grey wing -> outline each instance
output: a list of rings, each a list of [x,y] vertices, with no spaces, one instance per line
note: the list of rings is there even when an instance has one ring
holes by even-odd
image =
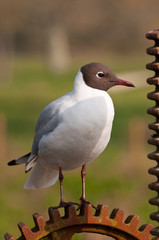
[[[57,108],[58,110],[58,104],[55,104],[55,100],[54,102],[50,103],[41,113],[37,122],[35,130],[35,134],[33,142],[32,149],[31,153],[35,155],[39,154],[38,153],[38,146],[39,142],[43,135],[44,135],[54,130],[58,124],[59,123],[58,118],[58,113]]]
[[[37,122],[35,130],[35,134],[32,146],[31,154],[27,162],[26,163],[25,171],[28,172],[32,167],[38,158],[38,146],[41,139],[44,135],[48,133],[53,131],[60,123],[61,119],[60,121],[59,113],[60,111],[58,110],[62,107],[63,109],[63,100],[65,100],[69,98],[70,92],[62,97],[52,102],[46,107],[44,109],[41,113]]]

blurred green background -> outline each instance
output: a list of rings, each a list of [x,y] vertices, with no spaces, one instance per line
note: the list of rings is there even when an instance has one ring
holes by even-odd
[[[147,93],[154,89],[146,84],[146,78],[154,74],[145,69],[145,64],[152,61],[152,57],[146,55],[146,48],[154,44],[145,39],[145,33],[156,28],[159,21],[158,10],[158,0],[151,1],[147,0],[134,1],[130,0],[90,0],[74,1],[48,0],[44,1],[38,0],[0,0],[0,147],[0,239],[3,239],[4,232],[9,232],[17,238],[20,234],[16,224],[22,220],[28,227],[33,227],[32,213],[38,212],[48,219],[47,207],[58,205],[59,199],[59,187],[58,183],[48,189],[36,191],[24,190],[23,186],[29,174],[24,174],[24,166],[8,167],[7,162],[30,151],[34,134],[35,124],[42,109],[49,103],[72,89],[75,76],[81,66],[92,61],[102,62],[109,66],[116,74],[124,79],[132,82],[136,85],[136,89],[130,89],[119,86],[109,91],[115,106],[115,116],[111,140],[107,148],[101,156],[87,167],[86,186],[86,196],[94,205],[105,204],[110,207],[110,213],[113,208],[122,208],[125,213],[125,218],[130,214],[136,214],[140,216],[140,223],[150,223],[149,214],[156,209],[148,204],[148,199],[155,195],[148,190],[147,184],[155,180],[146,171],[154,164],[147,159],[147,154],[154,149],[147,145],[147,140],[151,133],[147,127],[148,123],[155,120],[146,114],[146,110],[154,104],[146,99]],[[79,201],[81,194],[81,188],[80,169],[65,173],[64,186],[64,196],[66,201]],[[87,235],[84,239],[97,239],[97,236]]]

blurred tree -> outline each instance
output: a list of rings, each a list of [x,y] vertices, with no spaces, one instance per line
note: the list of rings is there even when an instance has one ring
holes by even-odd
[[[47,49],[48,47],[47,55],[48,67],[49,65],[50,69],[55,69],[53,70],[60,71],[65,70],[69,67],[70,63],[70,52],[68,40],[66,31],[65,30],[59,23],[58,25],[52,26],[48,31],[48,36]]]
[[[111,53],[121,54],[130,54],[136,52],[143,51],[146,45],[146,41],[143,42],[143,36],[149,29],[156,28],[159,20],[157,8],[158,4],[158,0],[149,1],[149,0],[134,1],[118,0],[83,0],[79,1],[75,0],[64,1],[60,0],[46,0],[45,2],[41,0],[13,0],[0,0],[0,33],[1,39],[6,39],[6,35],[10,39],[10,43],[13,49],[18,53],[45,54],[49,52],[49,56],[47,61],[51,67],[62,69],[68,66],[70,62],[70,55],[82,54],[83,58],[89,52],[97,52],[104,56]],[[56,26],[60,26],[58,32]],[[8,48],[8,44],[2,48]]]

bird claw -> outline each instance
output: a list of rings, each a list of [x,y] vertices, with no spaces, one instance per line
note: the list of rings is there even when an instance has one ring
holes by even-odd
[[[58,206],[53,207],[53,210],[61,208],[65,208],[69,207],[73,205],[75,205],[79,206],[79,204],[74,202],[67,202],[61,201]]]
[[[97,209],[94,205],[89,202],[91,201],[88,201],[85,199],[80,198],[81,201],[79,205],[78,203],[78,206],[77,211],[82,209],[83,208],[85,204],[91,204],[92,207],[97,210]]]

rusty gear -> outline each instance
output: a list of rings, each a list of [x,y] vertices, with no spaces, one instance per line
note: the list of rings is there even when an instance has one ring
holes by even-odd
[[[22,235],[17,239],[7,233],[5,235],[5,240],[40,240],[38,239],[49,240],[53,239],[56,240],[70,240],[72,236],[76,233],[85,232],[97,233],[113,237],[114,239],[121,240],[150,240],[150,231],[153,227],[151,224],[143,225],[138,229],[139,217],[132,215],[128,216],[124,222],[124,214],[122,210],[116,209],[113,210],[110,216],[108,214],[108,207],[105,205],[98,205],[95,215],[92,214],[92,208],[91,204],[85,204],[78,216],[74,206],[69,207],[65,209],[65,214],[62,218],[60,215],[59,210],[56,210],[51,207],[49,209],[49,213],[50,219],[46,222],[43,217],[38,214],[34,214],[33,217],[35,223],[35,227],[31,230],[22,222],[18,224],[20,230]]]

